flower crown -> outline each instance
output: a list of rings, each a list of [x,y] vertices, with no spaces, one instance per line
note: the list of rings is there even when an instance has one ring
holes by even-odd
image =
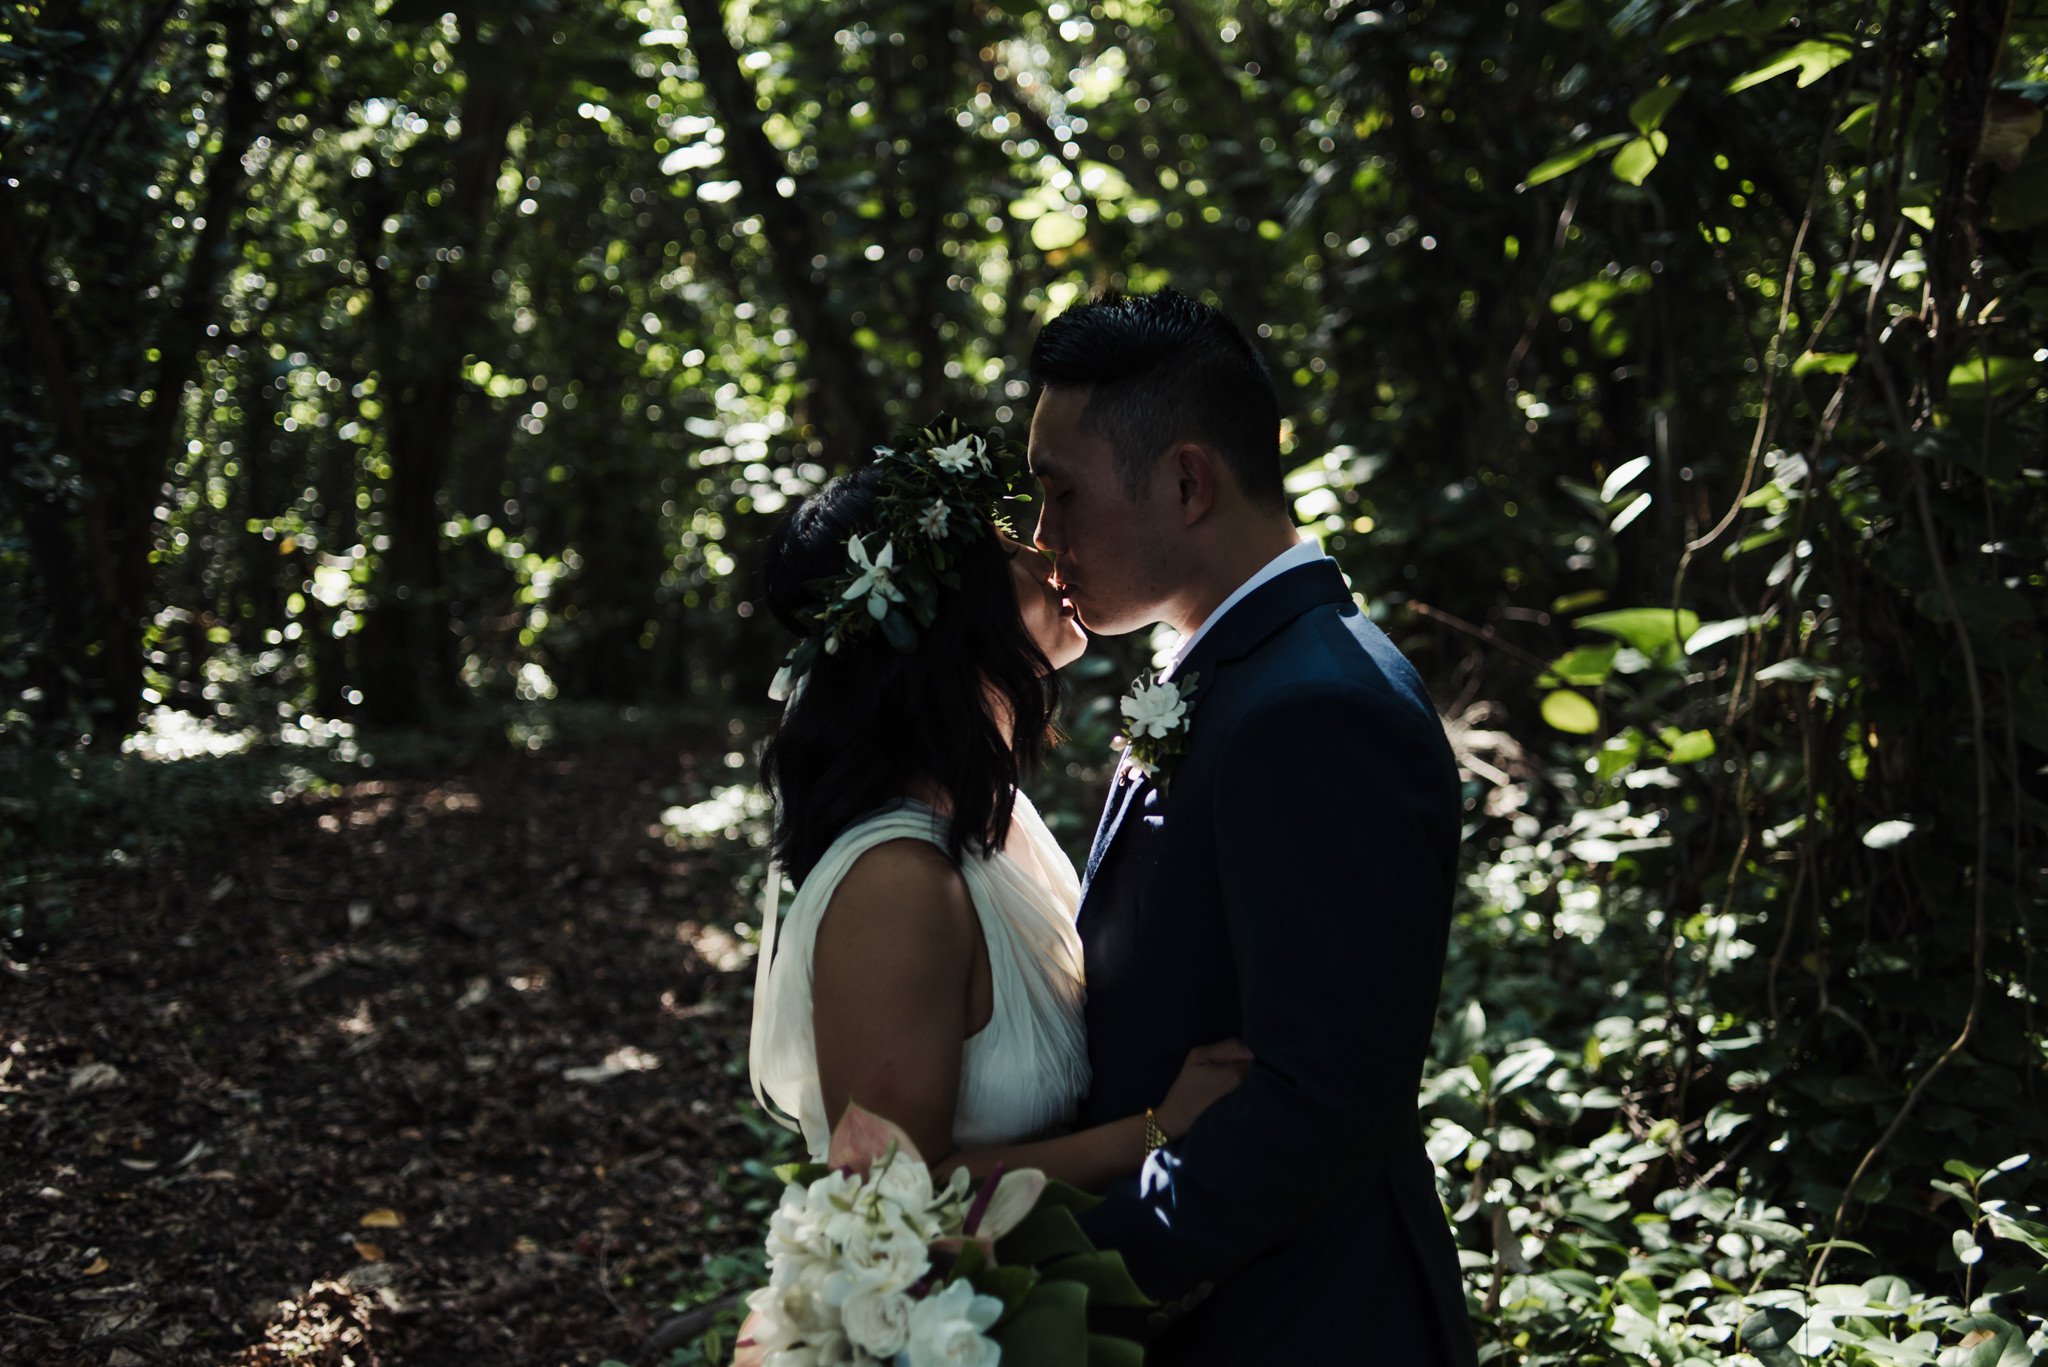
[[[959,588],[958,549],[1008,526],[994,506],[1004,498],[1029,501],[1018,448],[943,413],[924,426],[907,425],[896,434],[893,447],[875,447],[874,459],[884,469],[876,505],[877,527],[847,539],[847,567],[839,576],[811,581],[818,598],[802,613],[808,620],[808,633],[790,652],[769,691],[772,699],[784,702],[795,692],[821,652],[835,655],[844,644],[878,628],[891,646],[904,653],[914,651],[918,632],[936,620],[939,590]]]

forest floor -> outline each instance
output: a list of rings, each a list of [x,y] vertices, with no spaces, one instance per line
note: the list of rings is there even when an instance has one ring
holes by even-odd
[[[664,841],[659,812],[729,778],[720,756],[731,738],[706,727],[692,744],[623,739],[565,750],[475,755],[411,775],[385,772],[220,821],[227,829],[74,887],[72,919],[28,964],[0,961],[0,1361],[14,1366],[220,1363],[491,1364],[697,1361],[705,1313],[679,1325],[672,1311],[716,1303],[756,1275],[748,1252],[775,1138],[748,1104],[745,1053],[753,958],[731,928],[751,911],[730,855],[682,852]]]

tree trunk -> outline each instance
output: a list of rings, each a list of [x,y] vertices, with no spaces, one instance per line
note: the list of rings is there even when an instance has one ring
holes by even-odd
[[[429,289],[420,291],[412,309],[398,303],[388,271],[372,268],[371,307],[380,365],[380,397],[385,399],[384,439],[393,475],[388,482],[375,594],[361,644],[367,715],[381,725],[420,725],[458,697],[456,641],[449,628],[448,595],[441,564],[442,496],[459,426],[459,402],[470,386],[462,370],[465,357],[479,348],[491,290],[483,249],[487,226],[496,208],[496,179],[522,102],[513,57],[492,52],[468,67],[460,137],[446,163],[453,189],[443,199],[450,257]],[[474,6],[458,11],[469,42],[483,44]],[[376,233],[388,210],[374,207],[358,220],[366,233]],[[382,191],[387,206],[403,199],[387,180]],[[363,259],[374,262],[378,254],[374,240],[364,244]],[[512,33],[485,46],[521,40]],[[426,162],[415,148],[407,162]]]
[[[823,252],[809,216],[796,196],[783,197],[777,184],[787,173],[783,158],[768,139],[754,89],[725,30],[720,0],[679,0],[700,72],[723,127],[748,209],[760,215],[796,333],[803,339],[811,373],[812,400],[828,450],[847,454],[887,435],[887,420],[847,321],[832,313],[822,278],[814,278],[812,260]]]

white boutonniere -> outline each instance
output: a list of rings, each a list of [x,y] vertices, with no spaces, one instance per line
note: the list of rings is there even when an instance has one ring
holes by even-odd
[[[1191,674],[1176,682],[1140,677],[1120,702],[1126,725],[1125,735],[1119,737],[1125,764],[1164,790],[1175,766],[1187,748],[1193,698],[1198,676]]]

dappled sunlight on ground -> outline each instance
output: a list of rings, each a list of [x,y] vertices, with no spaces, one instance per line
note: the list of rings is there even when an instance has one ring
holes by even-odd
[[[589,1362],[624,1355],[702,1282],[703,1258],[754,1242],[734,1196],[736,1165],[761,1151],[740,1114],[752,946],[733,932],[745,870],[649,836],[664,808],[705,798],[671,752],[645,747],[489,759],[425,778],[383,774],[324,798],[296,797],[202,851],[85,886],[70,929],[35,963],[8,965],[0,1003],[0,1274],[13,1314],[0,1323],[0,1361]]]

